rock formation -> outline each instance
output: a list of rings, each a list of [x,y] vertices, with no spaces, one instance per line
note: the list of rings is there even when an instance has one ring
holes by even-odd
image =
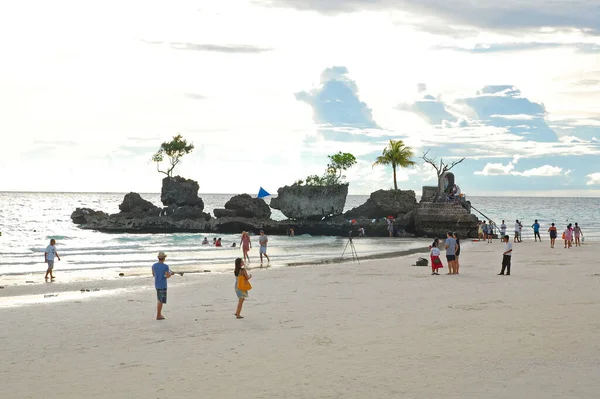
[[[123,202],[119,206],[120,211],[126,213],[142,213],[151,212],[158,213],[159,208],[153,204],[149,201],[145,200],[137,193],[130,192],[132,193],[125,195]]]
[[[202,199],[198,197],[199,184],[196,181],[178,176],[174,177],[165,177],[162,182],[161,201],[165,206],[169,206],[173,205],[178,206],[191,206],[199,208],[202,213],[204,206]]]
[[[264,200],[260,198],[254,198],[247,194],[241,194],[233,197],[224,205],[225,209],[234,211],[235,212],[234,216],[247,217],[251,218],[254,217],[264,219],[270,218],[271,214],[271,210]]]
[[[385,218],[389,216],[399,217],[411,211],[416,208],[417,204],[415,193],[413,190],[379,190],[372,193],[366,203],[345,213],[345,216],[350,217],[381,218]]]
[[[270,204],[271,208],[280,210],[287,217],[293,219],[308,219],[319,220],[325,217],[333,216],[342,214],[345,204],[348,191],[348,184],[323,186],[301,185],[295,184],[291,186],[286,186],[278,189],[278,197],[272,198]]]
[[[213,215],[217,218],[230,217],[234,217],[236,216],[236,212],[235,210],[225,209],[214,209],[213,211]]]
[[[417,208],[396,221],[397,225],[409,232],[419,236],[445,238],[447,232],[457,232],[460,238],[477,237],[477,223],[478,219],[475,215],[471,214],[459,203],[445,203],[421,202]]]

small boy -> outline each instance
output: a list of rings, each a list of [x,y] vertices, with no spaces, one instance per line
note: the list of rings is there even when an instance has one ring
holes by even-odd
[[[174,274],[170,269],[168,265],[164,263],[167,255],[163,252],[158,252],[158,262],[152,265],[152,274],[155,280],[155,286],[157,293],[157,313],[156,320],[163,320],[165,319],[162,314],[162,310],[163,304],[167,304],[167,279],[174,275]]]
[[[503,238],[504,243],[505,243],[502,262],[502,267],[501,272],[497,275],[505,275],[505,269],[506,271],[506,276],[510,275],[511,262],[512,252],[512,243],[510,242],[510,238],[507,234]]]
[[[56,244],[55,239],[51,239],[50,244],[46,247],[45,252],[45,263],[47,263],[47,270],[45,276],[45,280],[48,280],[48,276],[49,274],[52,281],[55,278],[52,273],[53,269],[54,261],[55,256],[60,262],[60,257],[56,250],[55,244]]]

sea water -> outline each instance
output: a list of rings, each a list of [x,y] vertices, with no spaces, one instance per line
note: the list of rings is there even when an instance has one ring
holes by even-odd
[[[96,275],[106,270],[146,267],[153,263],[159,251],[166,251],[171,268],[190,269],[230,270],[235,258],[242,255],[239,245],[240,235],[191,233],[145,234],[104,233],[81,229],[71,221],[70,214],[79,206],[116,214],[125,194],[105,193],[5,193],[0,193],[0,245],[2,257],[0,275],[37,273],[45,271],[44,250],[51,238],[57,239],[57,250],[62,260],[54,265],[56,269],[84,272]],[[523,220],[523,238],[533,238],[533,231],[529,226],[538,218],[543,234],[551,222],[556,222],[559,233],[569,223],[579,222],[587,240],[600,239],[600,198],[568,198],[472,197],[468,198],[476,208],[498,224],[505,218],[508,232],[512,231],[515,219]],[[347,237],[315,236],[305,235],[293,237],[269,235],[268,253],[274,266],[283,266],[296,263],[315,263],[338,258],[344,253],[345,258],[352,259],[352,250]],[[409,250],[426,246],[429,240],[419,239],[362,238],[352,240],[358,257]],[[232,195],[202,194],[206,212],[222,207]],[[351,196],[347,199],[346,210],[363,204],[369,196]],[[258,264],[258,239],[252,236],[251,263]],[[205,236],[211,241],[216,237],[222,237],[223,248],[200,244]],[[142,197],[160,206],[160,194],[142,194]],[[279,211],[273,210],[272,218],[278,220],[286,218]],[[485,218],[473,211],[481,220]]]

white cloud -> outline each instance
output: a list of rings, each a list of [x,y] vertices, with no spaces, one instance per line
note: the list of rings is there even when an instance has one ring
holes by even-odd
[[[588,179],[587,185],[600,185],[600,172],[596,172],[598,173],[594,173],[587,175]]]
[[[510,174],[515,175],[521,176],[530,177],[536,176],[543,177],[560,176],[563,170],[562,168],[548,165],[544,165],[537,168],[533,168],[522,172],[518,172],[514,171]]]
[[[503,175],[509,175],[514,168],[514,165],[511,163],[505,166],[500,163],[489,163],[484,166],[483,171],[477,171],[473,173],[476,175],[492,176]]]
[[[516,156],[506,166],[501,163],[489,163],[484,166],[483,170],[474,172],[475,175],[491,176],[508,175],[528,177],[536,176],[541,177],[559,176],[563,175],[563,170],[562,168],[549,165],[544,165],[540,167],[530,169],[522,172],[513,170],[520,157]],[[573,171],[568,170],[564,172],[565,177]]]

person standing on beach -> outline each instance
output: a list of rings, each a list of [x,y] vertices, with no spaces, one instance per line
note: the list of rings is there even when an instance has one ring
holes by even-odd
[[[514,226],[514,238],[513,242],[518,242],[519,238],[519,226],[520,224],[518,219],[517,219]]]
[[[452,236],[452,232],[448,232],[446,241],[445,245],[446,253],[446,258],[448,262],[449,271],[447,274],[451,275],[452,274],[458,274],[455,267],[456,251],[456,240]]]
[[[443,264],[440,258],[439,241],[436,237],[430,247],[430,256],[432,271],[432,275],[439,275],[439,271],[438,273],[439,268],[443,268]]]
[[[248,232],[244,231],[243,230],[240,245],[241,249],[242,247],[243,255],[243,260],[248,262],[249,263],[250,263],[250,259],[248,253],[251,248],[251,241]]]
[[[523,228],[522,221],[519,221],[519,227],[518,242],[522,242],[522,230]]]
[[[240,258],[236,258],[235,265],[234,274],[236,278],[235,285],[235,291],[238,298],[238,303],[235,315],[237,319],[242,319],[241,312],[244,300],[248,297],[248,290],[240,290],[238,287],[238,282],[239,278],[245,278],[247,282],[249,280],[252,278],[252,275],[247,273],[247,271],[243,268],[244,264],[243,260]]]
[[[537,219],[536,219],[531,227],[533,228],[534,232],[534,238],[536,243],[538,238],[539,238],[539,241],[542,242],[541,237],[539,233],[540,224],[539,224]]]
[[[56,278],[52,275],[54,263],[55,256],[60,262],[60,257],[56,250],[55,244],[56,244],[55,239],[51,239],[50,244],[46,247],[45,252],[45,262],[47,265],[47,270],[45,276],[45,280],[48,280],[48,276],[49,274],[52,281]]]
[[[268,238],[265,234],[263,230],[260,230],[259,245],[260,243],[259,254],[260,254],[261,266],[263,265],[263,254],[267,259],[268,264],[270,263],[270,259],[267,254],[267,250]]]
[[[505,275],[505,269],[506,271],[506,276],[510,275],[511,264],[512,254],[512,244],[510,241],[510,236],[506,235],[502,238],[505,243],[502,262],[502,267],[501,272],[497,275]]]
[[[461,249],[460,240],[458,235],[455,231],[453,234],[453,238],[454,238],[456,242],[455,261],[455,274],[459,274],[459,266],[460,268],[459,262],[459,258]]]
[[[487,237],[488,241],[486,242],[491,243],[493,242],[493,237],[494,229],[492,221],[490,219],[488,226],[488,232]]]
[[[569,224],[566,229],[563,233],[564,245],[565,248],[571,248],[572,244],[573,234],[572,226],[573,225]]]
[[[387,220],[389,237],[393,237],[394,233],[394,219],[390,217],[389,217],[385,220]]]
[[[505,236],[506,234],[506,229],[507,227],[505,223],[505,220],[502,220],[502,222],[500,226],[500,230],[501,238]]]
[[[557,230],[555,226],[555,223],[551,223],[551,227],[548,230],[550,237],[551,248],[554,248],[556,237],[557,239]]]
[[[575,246],[581,246],[580,237],[584,235],[583,234],[581,228],[579,227],[577,222],[576,221],[575,226],[573,232],[574,233],[575,241]]]
[[[168,265],[164,263],[167,255],[163,252],[158,252],[158,262],[152,265],[152,274],[154,278],[155,282],[155,286],[157,294],[157,311],[156,320],[163,320],[165,319],[162,314],[163,305],[167,303],[167,279],[174,275],[174,274],[170,269]]]

